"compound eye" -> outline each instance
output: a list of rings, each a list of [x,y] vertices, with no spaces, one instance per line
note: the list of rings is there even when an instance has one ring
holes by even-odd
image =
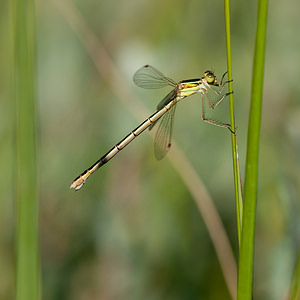
[[[205,77],[208,84],[212,84],[215,83],[216,79],[215,75],[210,71],[206,71],[205,73]]]

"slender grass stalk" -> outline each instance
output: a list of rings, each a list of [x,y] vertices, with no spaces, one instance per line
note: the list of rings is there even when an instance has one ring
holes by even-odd
[[[241,241],[242,215],[242,211],[243,207],[242,200],[242,187],[240,173],[240,169],[238,155],[237,134],[231,134],[232,142],[232,149],[233,165],[234,177],[235,189],[235,193],[237,212],[237,218],[238,234],[239,246]],[[229,0],[224,0],[225,27],[226,37],[227,59],[228,78],[231,82],[228,83],[229,88],[229,92],[232,92],[232,77],[231,54],[231,49],[230,26],[230,17],[229,4]],[[230,94],[229,97],[230,113],[231,127],[232,131],[236,131],[235,123],[234,110],[233,98],[233,94]]]
[[[268,0],[258,0],[257,26],[255,48],[254,57],[251,100],[248,130],[247,151],[246,162],[244,200],[241,243],[239,255],[238,278],[238,300],[245,299],[252,300],[253,268],[254,246],[255,224],[257,194],[259,143],[261,119],[261,115],[263,87],[265,48],[267,20]]]
[[[293,278],[293,279],[291,287],[290,295],[289,296],[289,300],[295,300],[300,299],[300,253],[299,251]]]
[[[38,215],[36,169],[36,144],[35,123],[36,119],[35,108],[35,6],[33,0],[12,0],[13,56],[13,72],[12,81],[14,112],[14,119],[15,137],[15,191],[16,201],[15,205],[16,213],[15,223],[16,239],[16,300],[34,300],[39,299],[39,261],[38,238]]]

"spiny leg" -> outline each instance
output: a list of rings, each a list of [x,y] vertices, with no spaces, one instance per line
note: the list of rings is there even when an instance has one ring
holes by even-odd
[[[207,91],[202,92],[205,93],[206,98],[207,96],[207,101],[209,106],[211,109],[215,109],[227,96],[233,93],[234,92],[229,92],[225,94],[215,103],[212,102],[210,97]],[[202,94],[203,96],[204,98],[204,94]]]
[[[207,87],[211,90],[217,95],[223,94],[222,93],[224,88],[226,84],[229,84],[227,83],[234,81],[233,80],[227,81],[225,81],[222,85],[222,83],[214,86],[216,86],[222,88],[218,91],[217,91],[211,86],[213,85],[207,85]]]
[[[206,91],[201,94],[202,108],[202,119],[203,121],[213,125],[229,129],[230,132],[234,134],[235,134],[235,131],[232,130],[230,124],[214,120],[210,119],[205,116],[205,106],[204,99],[206,95],[208,103],[208,104],[211,109],[213,109],[227,96],[232,93],[227,93],[223,95],[219,101],[215,104],[212,103],[209,96],[208,92]]]
[[[228,72],[227,70],[222,76],[220,84],[221,87],[223,82],[223,81],[225,77]],[[224,82],[224,84],[225,84],[225,83]]]
[[[223,81],[225,77],[228,72],[227,70],[222,76],[221,81],[219,85],[219,86],[223,86],[228,83],[234,81],[232,80],[228,80],[224,82],[224,83],[223,85]]]

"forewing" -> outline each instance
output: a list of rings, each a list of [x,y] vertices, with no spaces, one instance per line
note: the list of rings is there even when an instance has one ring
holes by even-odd
[[[154,89],[161,88],[167,86],[176,86],[176,82],[169,78],[165,76],[159,71],[150,65],[145,65],[136,72],[133,77],[133,80],[136,85],[142,88],[150,89]]]

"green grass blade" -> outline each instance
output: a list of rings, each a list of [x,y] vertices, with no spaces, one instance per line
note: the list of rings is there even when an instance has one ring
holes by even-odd
[[[245,299],[252,300],[253,268],[254,246],[255,223],[256,211],[258,172],[259,140],[260,134],[263,85],[264,70],[265,50],[267,20],[268,0],[258,0],[257,26],[255,48],[253,69],[251,102],[249,119],[248,132],[247,149],[244,194],[244,202],[242,228],[242,237],[239,257],[238,286],[238,300]]]
[[[12,81],[14,113],[13,117],[15,132],[15,194],[16,200],[15,204],[16,260],[16,300],[34,300],[39,299],[39,273],[38,218],[37,188],[36,175],[36,142],[35,123],[36,119],[35,104],[35,8],[33,0],[26,1],[18,0],[12,1],[13,55],[13,72]]]
[[[240,169],[238,157],[238,151],[237,138],[236,134],[231,134],[232,142],[232,149],[233,165],[234,177],[235,189],[235,193],[237,212],[238,239],[240,245],[241,237],[242,211],[243,207],[242,202],[242,187],[240,173]],[[227,58],[227,62],[228,76],[229,80],[232,80],[231,52],[230,24],[229,0],[224,0],[225,27],[226,37]],[[229,99],[230,111],[231,129],[235,132],[235,120],[234,113],[233,94],[229,94]],[[229,92],[232,92],[232,82],[229,82]]]

